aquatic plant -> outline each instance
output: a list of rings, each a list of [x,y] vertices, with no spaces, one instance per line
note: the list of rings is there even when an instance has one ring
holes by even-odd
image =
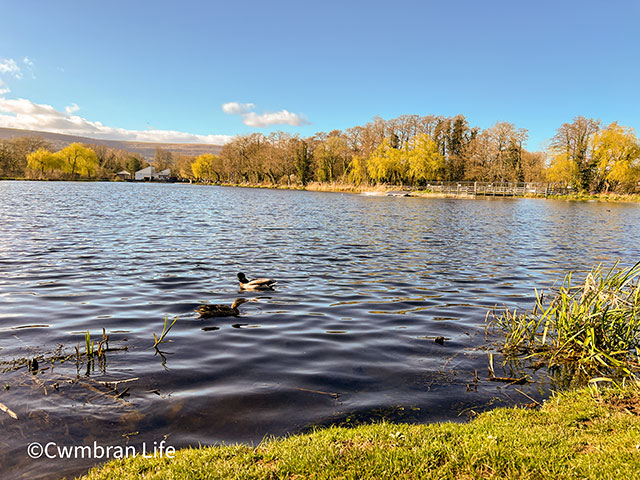
[[[87,329],[85,336],[85,353],[87,357],[88,358],[89,358],[93,357],[94,353],[94,344],[91,340],[90,332]]]
[[[168,316],[165,316],[163,330],[158,338],[154,332],[153,334],[155,342],[153,348],[157,349],[160,344],[165,342],[165,338],[166,336],[177,321],[178,317],[176,316],[173,321],[169,326],[168,323]]]
[[[103,358],[106,352],[110,350],[108,344],[108,340],[109,338],[104,328],[102,330],[102,339],[97,341],[97,343],[92,340],[91,337],[90,332],[87,330],[85,334],[85,350],[84,354],[89,361],[94,357]],[[79,360],[81,355],[79,348],[76,348],[76,355]]]
[[[501,349],[506,358],[520,356],[546,362],[550,369],[558,368],[571,371],[574,379],[586,380],[598,375],[621,377],[636,376],[640,369],[640,263],[626,269],[619,269],[617,262],[609,271],[600,266],[594,267],[581,285],[572,286],[572,274],[567,275],[559,288],[547,304],[544,294],[536,292],[536,302],[532,311],[523,313],[507,310],[498,315],[494,311],[490,324],[503,332],[505,336]]]

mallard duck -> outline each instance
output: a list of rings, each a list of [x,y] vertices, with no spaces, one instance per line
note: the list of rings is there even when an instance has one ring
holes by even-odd
[[[220,317],[238,316],[240,314],[238,307],[242,304],[251,300],[244,298],[240,298],[235,300],[231,306],[216,304],[204,304],[198,307],[196,310],[200,315],[201,318]]]
[[[244,273],[241,272],[237,274],[240,284],[240,289],[251,290],[273,290],[273,286],[277,283],[276,280],[268,278],[261,278],[250,280],[248,280]]]

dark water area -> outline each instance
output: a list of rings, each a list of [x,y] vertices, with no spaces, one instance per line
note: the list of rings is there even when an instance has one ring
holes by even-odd
[[[464,421],[469,414],[497,406],[526,403],[547,396],[550,385],[542,371],[529,373],[537,382],[515,388],[486,381],[490,341],[485,338],[484,317],[495,305],[531,309],[535,289],[548,288],[571,270],[584,273],[597,263],[631,265],[640,259],[640,208],[637,204],[591,203],[527,199],[431,199],[212,187],[175,184],[0,182],[0,363],[0,401],[18,415],[18,421],[0,411],[0,470],[2,478],[53,478],[81,474],[100,459],[30,459],[26,447],[33,442],[61,445],[151,445],[164,439],[171,446],[261,441],[264,437],[305,431],[312,426],[382,420],[413,422]],[[34,374],[14,359],[40,357],[40,368],[49,366],[52,352],[84,351],[86,330],[97,341],[105,328],[111,348],[128,348],[106,353],[106,364],[90,366],[70,360]],[[201,303],[230,304],[239,297],[259,299],[242,305],[240,317],[200,320],[194,310]],[[250,276],[272,276],[279,281],[274,292],[241,292],[235,276],[239,270]],[[157,355],[152,347],[166,317],[178,319]],[[118,386],[128,394],[117,399],[102,382],[137,379]],[[443,345],[433,342],[438,335],[446,338]]]

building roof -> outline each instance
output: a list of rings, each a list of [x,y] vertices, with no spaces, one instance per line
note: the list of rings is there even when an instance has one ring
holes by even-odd
[[[140,173],[141,174],[150,174],[155,173],[155,169],[153,166],[149,166],[140,170],[136,171],[136,174]]]
[[[130,172],[126,171],[122,170],[124,171],[117,172],[117,175],[130,175]]]

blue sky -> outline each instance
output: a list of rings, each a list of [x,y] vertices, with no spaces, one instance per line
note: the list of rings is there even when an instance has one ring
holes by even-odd
[[[218,142],[236,134],[282,130],[305,135],[364,124],[377,115],[387,119],[404,114],[465,115],[471,125],[486,128],[501,120],[529,130],[528,149],[539,150],[561,124],[581,115],[638,128],[640,124],[640,34],[636,24],[640,16],[640,1],[400,1],[269,1],[202,2],[190,1],[8,1],[0,7],[0,126],[64,132],[89,136],[144,140]]]

